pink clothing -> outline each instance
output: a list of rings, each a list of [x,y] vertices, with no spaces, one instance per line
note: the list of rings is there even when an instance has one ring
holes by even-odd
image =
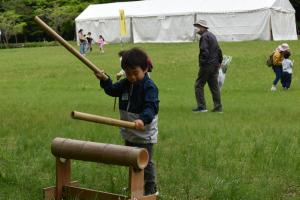
[[[98,45],[102,47],[104,44],[104,39],[103,38],[99,38],[98,42],[96,43],[100,44]]]

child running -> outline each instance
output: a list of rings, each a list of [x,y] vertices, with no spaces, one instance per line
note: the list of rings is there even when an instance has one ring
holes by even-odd
[[[92,51],[92,43],[93,39],[91,35],[91,31],[90,33],[89,31],[86,37],[87,43],[88,44],[86,52],[87,51],[89,50],[91,53]]]
[[[99,38],[97,42],[99,46],[100,52],[103,53],[104,53],[104,48],[105,40],[102,35],[99,35]]]

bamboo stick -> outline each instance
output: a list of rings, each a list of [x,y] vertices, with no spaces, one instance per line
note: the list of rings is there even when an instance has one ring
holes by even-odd
[[[138,130],[134,122],[132,122],[106,117],[90,114],[76,111],[72,111],[71,113],[71,117],[74,119],[77,119],[87,121],[104,124],[120,127],[133,129],[137,129]]]

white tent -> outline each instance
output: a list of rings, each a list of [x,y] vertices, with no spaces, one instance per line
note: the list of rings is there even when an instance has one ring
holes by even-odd
[[[120,42],[120,33],[119,10],[124,9],[126,17],[127,36],[122,38],[123,41],[144,42],[184,42],[193,41],[195,38],[193,23],[201,19],[207,20],[210,31],[214,33],[220,41],[266,40],[297,40],[296,26],[295,21],[295,11],[289,0],[146,0],[144,1],[122,2],[114,3],[91,5],[86,8],[75,20],[76,24],[76,31],[82,28],[85,33],[92,32],[92,36],[96,41],[99,34],[103,35],[107,42],[113,43]]]

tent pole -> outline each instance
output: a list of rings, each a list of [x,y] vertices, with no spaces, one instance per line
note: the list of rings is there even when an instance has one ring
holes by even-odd
[[[131,42],[134,43],[133,28],[133,20],[131,16],[130,19],[130,31],[131,33],[130,34]]]
[[[194,23],[198,22],[197,21],[197,14],[195,12],[194,17]],[[196,41],[197,37],[196,39],[196,34],[194,30],[193,33],[194,41]]]

